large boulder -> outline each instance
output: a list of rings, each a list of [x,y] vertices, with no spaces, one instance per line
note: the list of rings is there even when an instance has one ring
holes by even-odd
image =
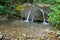
[[[35,5],[26,5],[24,9],[20,11],[23,13],[21,13],[21,17],[26,18],[27,18],[27,16],[30,10],[31,10],[31,15],[30,13],[29,19],[33,19],[32,18],[34,15],[34,20],[38,20],[43,21],[43,17],[42,13],[40,9],[43,9],[46,20],[47,20],[48,16],[47,17],[47,12],[49,12],[49,6],[45,6],[41,5],[37,6],[39,5],[33,6]]]

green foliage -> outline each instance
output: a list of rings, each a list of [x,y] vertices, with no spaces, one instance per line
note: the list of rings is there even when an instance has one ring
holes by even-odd
[[[24,8],[24,5],[17,5],[15,8],[15,10],[20,10]]]
[[[48,4],[47,3],[51,5],[50,8],[51,10],[48,14],[49,18],[48,19],[49,23],[53,23],[56,27],[58,29],[60,29],[60,24],[59,26],[60,22],[60,0],[34,0],[33,2],[34,4],[39,3],[39,4],[42,3]]]
[[[24,9],[25,6],[23,5],[17,5],[15,8],[16,12],[20,17],[21,14],[21,10]]]
[[[33,4],[39,3],[43,3],[48,4],[46,3],[51,4],[55,4],[56,2],[60,2],[60,0],[33,0]]]
[[[14,14],[14,12],[10,10],[6,9],[8,7],[2,6],[0,4],[0,14],[3,15],[10,15]]]
[[[21,9],[24,7],[21,5],[19,4],[21,4],[28,1],[29,0],[0,0],[0,14],[5,15],[10,15],[15,13],[15,9],[16,11],[16,13],[20,14],[21,13]]]
[[[56,0],[56,2],[60,2],[60,0]]]
[[[11,3],[13,1],[11,0],[3,0],[7,3]]]
[[[13,4],[13,0],[1,0],[0,3],[1,3],[0,6],[0,14],[3,15],[13,15],[15,13],[14,9],[16,5],[17,4]]]
[[[33,3],[35,4],[36,3],[40,3],[42,1],[40,0],[34,0]]]
[[[57,32],[57,35],[56,35],[58,38],[60,40],[60,32]]]
[[[49,11],[48,17],[49,15],[49,19],[48,19],[50,23],[54,23],[56,27],[56,29],[60,29],[60,24],[59,26],[60,22],[60,3],[58,1],[60,0],[54,1],[57,2],[50,7],[51,11],[50,13]]]
[[[39,3],[46,3],[47,5],[47,3],[51,4],[55,3],[55,0],[34,0],[33,2],[34,4]]]

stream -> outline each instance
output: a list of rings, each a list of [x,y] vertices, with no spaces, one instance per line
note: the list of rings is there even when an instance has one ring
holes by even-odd
[[[5,33],[6,33],[6,36],[7,34],[9,38],[11,36],[10,40],[11,38],[11,40],[15,40],[16,37],[18,39],[16,40],[20,39],[18,40],[39,40],[45,36],[43,35],[48,35],[46,34],[50,32],[48,31],[52,31],[51,30],[55,32],[55,29],[54,28],[50,26],[44,25],[42,23],[38,23],[32,22],[34,23],[29,22],[27,23],[23,21],[19,20],[12,20],[14,21],[10,21],[2,22],[2,24],[0,24],[0,32]],[[55,40],[58,40],[54,38],[57,38],[55,37],[51,37]],[[48,39],[52,39],[50,38],[45,38]],[[54,36],[54,35],[53,34],[53,36]],[[8,38],[7,37],[7,39],[8,39]]]

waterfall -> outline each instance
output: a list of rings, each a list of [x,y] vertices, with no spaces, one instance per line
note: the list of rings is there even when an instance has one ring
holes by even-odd
[[[44,13],[44,10],[42,9],[39,10],[42,12],[43,18],[43,24],[48,24],[46,21]]]
[[[25,22],[29,22],[29,17],[31,13],[31,11],[30,9],[27,15],[27,20],[26,18]]]
[[[33,13],[31,22],[35,21],[34,20],[34,15]]]

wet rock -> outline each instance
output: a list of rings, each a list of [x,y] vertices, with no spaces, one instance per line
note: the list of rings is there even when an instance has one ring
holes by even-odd
[[[1,32],[0,32],[1,35],[3,33]]]
[[[43,34],[43,38],[47,37],[45,36],[47,35]]]
[[[26,37],[20,37],[19,40],[27,40]]]
[[[46,8],[44,7],[40,7],[31,5],[33,6],[29,7],[31,6],[27,6],[23,9],[25,10],[22,10],[22,12],[20,16],[23,18],[27,18],[27,13],[28,15],[29,10],[31,10],[31,16],[30,14],[29,19],[32,19],[34,15],[34,20],[44,21],[43,20],[42,11],[41,13],[40,9],[43,9],[45,14],[46,21],[49,21],[47,20],[48,18],[47,13],[46,13],[48,9],[46,6]]]
[[[49,32],[51,30],[49,29],[45,29],[46,32]]]
[[[28,39],[32,39],[35,38],[31,35],[27,35],[26,38]]]
[[[20,40],[17,38],[11,38],[11,40]]]
[[[4,39],[3,38],[3,34],[4,33],[0,32],[0,40]]]
[[[3,36],[4,35],[0,35],[0,40],[2,40]]]
[[[54,31],[49,31],[48,34],[52,34],[53,32]]]
[[[26,34],[22,34],[22,36],[26,36]]]

